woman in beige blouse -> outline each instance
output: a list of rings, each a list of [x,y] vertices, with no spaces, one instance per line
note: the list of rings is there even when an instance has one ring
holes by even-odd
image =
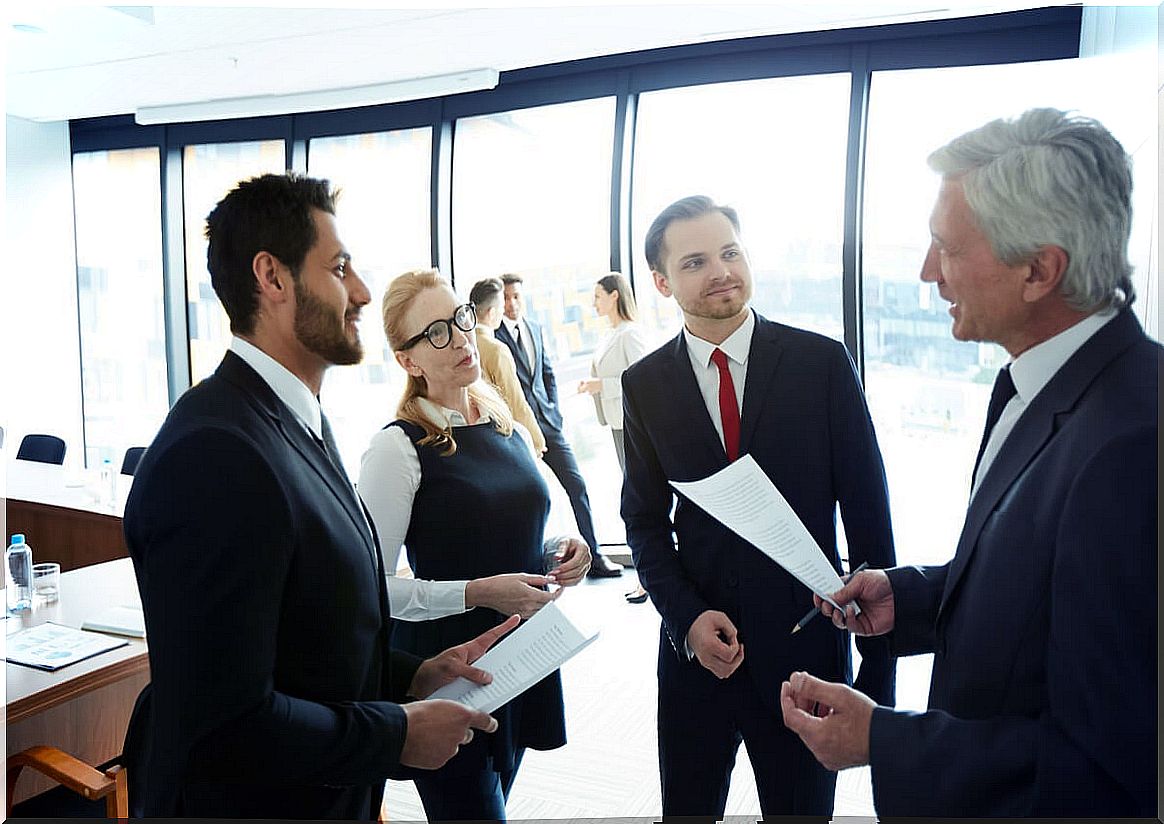
[[[620,273],[612,272],[597,281],[594,291],[594,307],[599,316],[609,319],[611,329],[596,351],[591,367],[591,378],[579,382],[578,391],[588,393],[593,397],[599,422],[610,427],[615,448],[620,467],[625,475],[625,461],[621,380],[622,372],[648,352],[647,338],[637,321],[637,307],[628,282]],[[646,600],[646,593],[641,587],[625,595],[633,603],[641,603]]]

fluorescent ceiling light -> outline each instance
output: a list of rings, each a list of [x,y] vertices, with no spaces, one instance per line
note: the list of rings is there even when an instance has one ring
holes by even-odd
[[[134,113],[137,124],[146,125],[279,115],[293,113],[369,106],[421,99],[495,88],[499,79],[499,70],[487,68],[357,87],[281,95],[265,95],[214,100],[192,103],[141,107]]]

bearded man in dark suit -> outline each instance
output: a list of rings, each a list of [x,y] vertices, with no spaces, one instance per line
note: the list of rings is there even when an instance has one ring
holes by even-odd
[[[125,511],[125,532],[140,591],[149,641],[151,680],[136,704],[125,743],[133,815],[154,817],[376,819],[385,779],[403,766],[438,768],[480,729],[495,728],[493,718],[449,701],[398,702],[426,696],[460,674],[481,683],[490,677],[470,665],[500,634],[493,632],[425,661],[388,649],[391,621],[381,557],[368,518],[343,469],[317,396],[329,366],[359,362],[362,355],[356,320],[370,296],[338,234],[329,183],[289,174],[265,176],[242,182],[218,204],[207,220],[208,263],[214,287],[229,317],[234,338],[216,373],[180,397],[141,462]]]
[[[670,481],[692,481],[715,473],[742,455],[750,455],[788,501],[834,569],[841,573],[834,516],[839,503],[844,520],[851,565],[891,566],[895,561],[884,470],[873,427],[853,364],[841,342],[768,320],[751,309],[752,275],[735,210],[698,195],[675,202],[657,217],[646,235],[645,250],[657,291],[678,301],[685,327],[675,339],[628,368],[623,377],[626,468],[621,510],[639,577],[660,614],[658,730],[664,816],[723,816],[736,749],[745,742],[764,815],[830,815],[836,776],[820,766],[779,721],[778,686],[793,670],[812,666],[851,682],[850,636],[819,620],[790,637],[789,630],[812,604],[810,591],[765,555],[670,487]],[[894,670],[882,640],[862,641],[858,688],[888,704],[894,701]]]

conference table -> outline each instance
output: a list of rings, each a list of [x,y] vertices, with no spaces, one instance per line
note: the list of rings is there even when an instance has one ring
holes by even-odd
[[[28,544],[32,547],[34,562],[55,561],[65,571],[128,556],[122,530],[122,515],[133,477],[117,475],[117,490],[111,500],[99,492],[98,473],[31,461],[13,460],[6,463],[7,497],[6,503],[7,537],[14,533],[24,533]]]
[[[66,751],[93,766],[109,760],[120,754],[134,699],[149,680],[147,645],[143,639],[126,638],[126,645],[49,672],[6,662],[6,685],[7,755],[37,744],[49,744]],[[5,636],[48,621],[80,629],[82,622],[111,606],[140,606],[131,560],[125,558],[86,567],[62,574],[59,601],[52,603],[35,602],[32,610],[5,619]],[[14,798],[18,802],[56,784],[27,769],[20,779]]]

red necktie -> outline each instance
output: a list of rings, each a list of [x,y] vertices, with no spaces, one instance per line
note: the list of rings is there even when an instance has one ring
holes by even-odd
[[[729,462],[737,459],[739,451],[740,418],[734,384],[728,366],[727,355],[721,350],[717,348],[713,351],[711,358],[719,370],[719,402],[725,449]]]

